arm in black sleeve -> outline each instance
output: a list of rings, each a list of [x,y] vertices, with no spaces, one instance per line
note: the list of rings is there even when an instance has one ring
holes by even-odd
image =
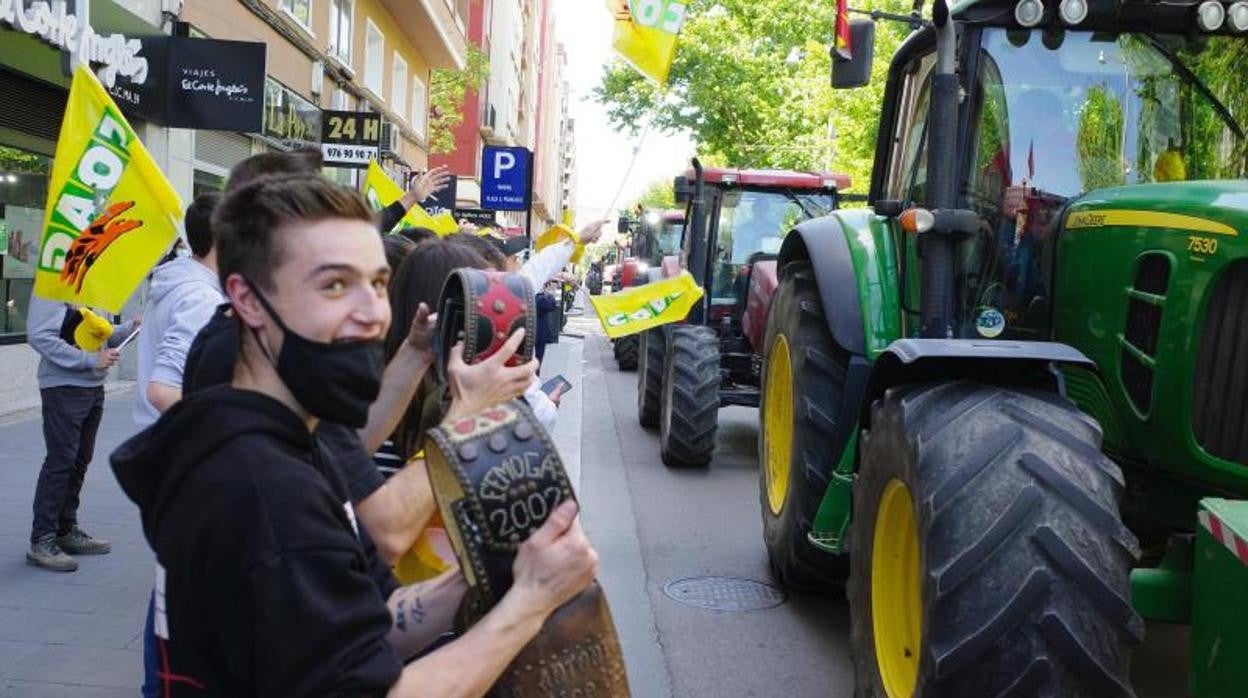
[[[391,232],[407,213],[407,209],[404,205],[401,198],[382,210],[378,215],[377,224],[381,233],[384,234]]]

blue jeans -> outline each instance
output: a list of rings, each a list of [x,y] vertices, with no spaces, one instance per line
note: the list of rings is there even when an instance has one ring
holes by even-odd
[[[156,637],[154,631],[154,591],[149,600],[149,605],[143,632],[144,637],[143,648],[144,668],[141,695],[145,698],[157,698],[159,694],[159,681],[157,675],[159,663],[157,654]]]

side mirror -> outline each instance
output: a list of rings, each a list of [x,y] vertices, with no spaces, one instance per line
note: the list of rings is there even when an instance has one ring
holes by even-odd
[[[686,204],[691,197],[693,192],[693,186],[684,175],[675,177],[674,184],[674,198],[677,203],[682,204]]]
[[[852,60],[844,60],[837,55],[835,47],[831,49],[833,62],[832,85],[835,89],[848,89],[862,87],[869,84],[873,65],[875,30],[875,23],[871,20],[859,20],[850,22]]]
[[[627,234],[630,230],[630,221],[627,217],[621,216],[618,220],[617,228],[617,232],[621,234]]]

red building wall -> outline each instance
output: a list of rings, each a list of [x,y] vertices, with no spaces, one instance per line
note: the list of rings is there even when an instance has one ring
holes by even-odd
[[[466,93],[461,108],[464,118],[454,130],[455,148],[451,153],[431,155],[429,159],[430,167],[447,166],[453,174],[466,177],[479,178],[480,157],[482,144],[480,128],[485,100],[481,92],[469,89]],[[470,0],[467,42],[489,55],[488,20],[492,3],[488,0]]]

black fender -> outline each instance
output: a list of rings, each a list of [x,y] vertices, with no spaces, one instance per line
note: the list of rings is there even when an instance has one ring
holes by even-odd
[[[785,238],[778,256],[778,269],[782,277],[784,267],[790,262],[810,261],[814,270],[828,328],[837,344],[852,354],[866,355],[863,319],[856,278],[849,248],[842,225],[836,218],[830,216],[805,221],[796,226]]]
[[[967,379],[989,384],[1050,389],[1064,396],[1065,386],[1062,374],[1056,368],[1056,364],[1069,364],[1096,370],[1094,362],[1077,349],[1065,344],[1049,342],[975,339],[902,339],[894,342],[879,355],[872,366],[860,407],[859,420],[860,428],[869,428],[871,405],[891,387],[904,384]]]

